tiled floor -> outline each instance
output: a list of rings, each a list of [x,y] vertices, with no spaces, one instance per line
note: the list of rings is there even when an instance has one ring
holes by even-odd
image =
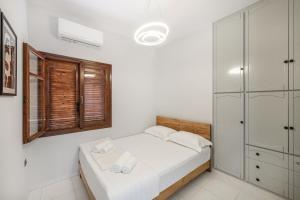
[[[216,170],[213,170],[213,172],[209,173],[208,172],[200,176],[186,187],[181,190],[174,195],[170,200],[282,200],[282,198],[253,186]],[[77,176],[70,179],[48,186],[44,188],[33,191],[30,195],[29,200],[89,200],[85,190],[80,178]]]

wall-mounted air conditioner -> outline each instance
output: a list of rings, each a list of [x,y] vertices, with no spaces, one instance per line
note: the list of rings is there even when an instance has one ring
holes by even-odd
[[[102,46],[103,42],[103,32],[87,27],[71,21],[62,18],[58,18],[58,36],[63,39],[75,42],[78,42],[98,47]]]

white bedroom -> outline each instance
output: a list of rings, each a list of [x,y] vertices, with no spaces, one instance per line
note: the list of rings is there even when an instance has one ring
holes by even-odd
[[[215,200],[278,200],[283,199],[300,200],[300,92],[300,0],[191,0],[185,1],[161,0],[0,0],[1,21],[0,116],[0,200]]]

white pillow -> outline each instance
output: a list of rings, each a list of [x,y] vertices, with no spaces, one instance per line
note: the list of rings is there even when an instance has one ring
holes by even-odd
[[[175,130],[167,127],[161,126],[153,126],[145,130],[145,133],[150,134],[161,139],[165,141],[170,135],[178,131]]]
[[[203,147],[212,146],[212,142],[199,135],[184,131],[179,131],[169,136],[169,137],[167,140],[184,146],[192,149],[198,152],[201,152]]]

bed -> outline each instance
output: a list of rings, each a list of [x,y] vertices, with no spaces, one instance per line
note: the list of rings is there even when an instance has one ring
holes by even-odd
[[[141,161],[152,168],[159,175],[159,183],[158,181],[159,192],[158,196],[153,199],[157,200],[162,200],[166,199],[199,175],[206,171],[210,171],[211,167],[211,151],[210,147],[204,148],[200,154],[195,151],[171,142],[165,142],[148,134],[143,133],[114,140],[114,144],[132,153]],[[97,141],[92,142],[80,145],[79,161],[80,171],[80,175],[87,190],[90,200],[101,199],[107,199],[107,197],[103,196],[106,193],[102,178],[103,173],[90,154],[91,148],[95,145]],[[211,133],[209,124],[181,120],[158,116],[156,120],[156,124],[172,128],[179,131],[179,130],[186,131],[201,135],[207,139],[211,140]]]

